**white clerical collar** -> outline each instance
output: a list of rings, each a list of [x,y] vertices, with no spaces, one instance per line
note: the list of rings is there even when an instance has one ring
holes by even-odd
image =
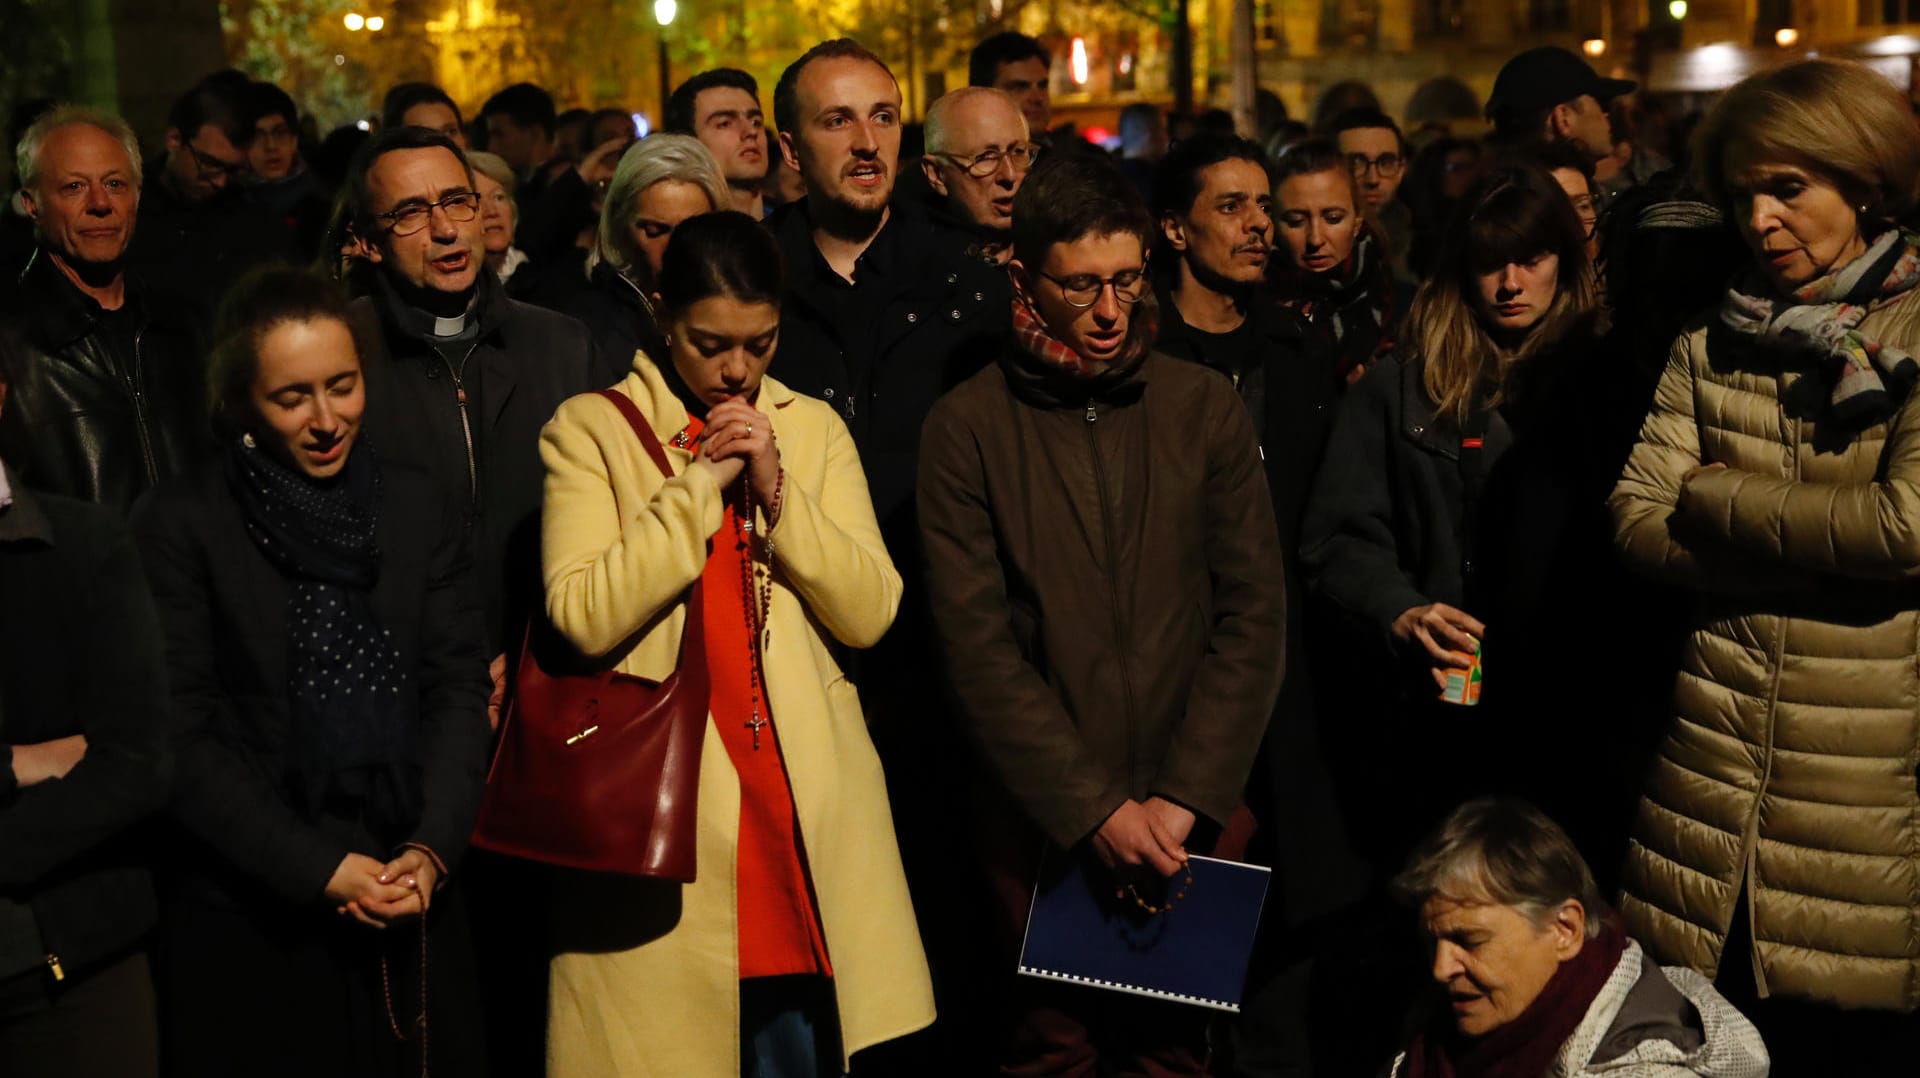
[[[457,316],[449,318],[434,316],[432,334],[437,337],[450,337],[457,336],[465,331],[467,315],[463,313]]]

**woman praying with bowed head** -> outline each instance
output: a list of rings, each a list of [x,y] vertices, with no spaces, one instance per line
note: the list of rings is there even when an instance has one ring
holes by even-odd
[[[658,681],[676,669],[683,631],[702,631],[712,695],[698,783],[697,877],[693,884],[572,875],[558,891],[549,1034],[549,1074],[718,1078],[844,1075],[854,1052],[927,1026],[934,1018],[930,980],[895,841],[883,775],[854,688],[837,663],[839,649],[872,647],[892,624],[903,587],[880,536],[856,447],[834,409],[765,375],[780,343],[783,273],[775,238],[749,216],[728,210],[678,222],[657,274],[666,353],[633,355],[631,373],[613,389],[636,407],[672,467],[664,476],[615,403],[596,393],[566,401],[541,438],[546,471],[543,553],[547,616],[580,652],[612,661],[618,673]]]

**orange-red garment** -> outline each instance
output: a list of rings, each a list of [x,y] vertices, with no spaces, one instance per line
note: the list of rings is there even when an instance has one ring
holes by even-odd
[[[754,692],[748,604],[759,600],[743,592],[742,562],[747,556],[738,516],[738,497],[730,487],[722,527],[709,540],[709,555],[702,575],[703,615],[711,683],[710,709],[739,779],[741,800],[736,872],[740,977],[832,973],[813,899],[791,792],[770,709],[762,688],[758,712],[768,724],[760,729],[758,750],[748,723],[753,714]],[[687,433],[697,439],[704,425],[693,418]]]

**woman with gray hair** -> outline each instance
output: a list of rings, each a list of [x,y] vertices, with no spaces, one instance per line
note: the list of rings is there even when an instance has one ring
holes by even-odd
[[[567,305],[566,312],[581,320],[593,334],[596,352],[605,366],[626,372],[638,351],[656,360],[667,352],[656,315],[659,270],[668,242],[678,224],[691,217],[730,208],[731,198],[718,162],[702,143],[687,135],[656,134],[631,146],[621,158],[605,190],[599,225],[587,263],[589,286]]]
[[[1414,853],[1392,885],[1397,897],[1416,910],[1431,947],[1431,976],[1444,990],[1446,1008],[1436,1007],[1392,1067],[1393,1078],[1540,1078],[1544,1075],[1622,1078],[1766,1078],[1771,1062],[1756,1030],[1702,976],[1687,968],[1665,969],[1650,961],[1604,905],[1588,866],[1561,827],[1524,802],[1483,797],[1460,806]]]

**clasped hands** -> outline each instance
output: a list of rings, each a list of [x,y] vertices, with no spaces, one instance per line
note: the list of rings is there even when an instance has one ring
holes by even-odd
[[[1177,803],[1152,795],[1143,802],[1130,799],[1122,803],[1097,829],[1090,840],[1094,852],[1107,868],[1123,879],[1143,877],[1149,872],[1165,879],[1185,869],[1188,857],[1184,844],[1193,829],[1196,819],[1195,813]]]
[[[410,918],[425,915],[440,877],[433,860],[422,850],[406,849],[391,861],[383,863],[374,858],[356,853],[347,854],[325,887],[326,899],[336,904],[336,915],[350,917],[371,928],[380,929]]]
[[[771,522],[781,466],[770,419],[742,397],[734,397],[713,406],[706,417],[705,427],[692,465],[709,473],[723,490],[736,481],[743,470],[747,471],[754,499],[767,511]]]

